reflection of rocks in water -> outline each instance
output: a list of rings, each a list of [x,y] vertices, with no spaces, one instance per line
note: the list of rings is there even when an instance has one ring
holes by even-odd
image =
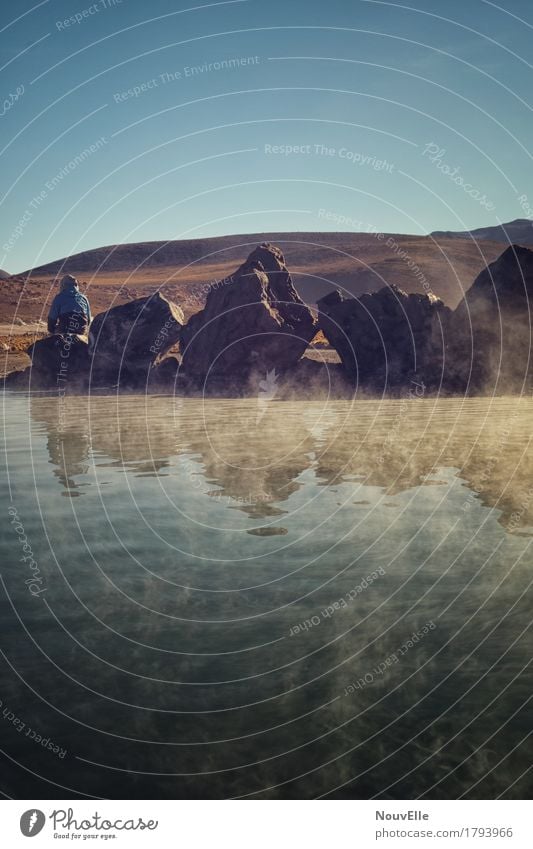
[[[171,460],[178,450],[176,442],[173,398],[154,399],[149,396],[131,396],[126,398],[114,399],[106,399],[106,409],[103,415],[100,406],[102,399],[94,407],[94,411],[91,417],[91,440],[97,466],[103,466],[97,455],[103,455],[115,461],[112,465],[119,467],[123,466],[134,475],[152,477],[165,474],[171,465]]]
[[[71,404],[71,400],[60,396],[56,398],[47,398],[31,397],[30,404],[32,421],[45,424],[47,432],[47,447],[51,463],[54,467],[54,474],[59,480],[64,488],[63,495],[73,497],[81,496],[80,485],[74,477],[87,474],[90,464],[89,458],[90,442],[86,418],[80,415],[79,404]]]
[[[381,487],[388,496],[438,481],[440,469],[451,468],[465,481],[464,513],[476,499],[500,512],[499,521],[509,532],[520,532],[533,525],[533,459],[529,445],[532,401],[518,398],[472,401],[422,399],[414,397],[392,401],[297,403],[271,401],[261,404],[251,399],[225,401],[124,396],[85,398],[31,398],[31,418],[46,425],[51,463],[67,494],[81,494],[79,477],[89,473],[91,449],[98,469],[110,464],[137,475],[155,476],[167,474],[177,455],[195,458],[188,476],[192,487],[192,467],[209,484],[209,496],[257,520],[284,515],[288,498],[300,489],[303,472],[311,469],[323,486],[355,478],[367,485]]]
[[[466,495],[463,509],[468,510],[472,500],[477,497],[487,506],[497,508],[501,513],[498,520],[508,532],[519,532],[533,527],[533,455],[530,442],[531,438],[529,425],[531,405],[528,401],[528,413],[519,411],[521,404],[513,398],[506,413],[490,424],[492,433],[489,439],[483,435],[476,444],[460,472],[460,476],[466,480],[471,492]]]
[[[433,467],[433,454],[419,449],[416,444],[421,435],[409,425],[408,418],[421,402],[418,398],[383,403],[365,402],[353,405],[349,419],[340,417],[338,426],[329,430],[326,442],[316,448],[318,457],[317,475],[323,485],[331,485],[347,478],[360,477],[365,484],[382,488],[391,495],[420,484]]]
[[[251,518],[261,518],[278,516],[282,515],[286,512],[273,504],[274,498],[271,492],[252,492],[230,495],[223,486],[220,490],[212,490],[207,493],[213,499],[217,499],[224,504],[230,509],[236,509],[246,513]],[[290,492],[294,491],[293,487]]]
[[[198,421],[189,441],[190,451],[200,454],[204,469],[203,474],[210,483],[221,488],[209,491],[211,497],[223,501],[228,507],[243,511],[251,518],[275,517],[286,512],[279,505],[300,488],[299,476],[312,465],[313,439],[304,423],[301,411],[291,405],[273,402],[266,407],[249,400],[221,403],[210,401],[197,403]]]
[[[49,432],[47,443],[51,463],[55,466],[54,473],[59,479],[66,491],[62,494],[74,497],[82,495],[74,479],[78,475],[83,475],[87,473],[89,468],[88,456],[89,452],[89,438],[84,435],[74,435],[67,432]]]
[[[354,406],[353,417],[358,421],[355,431],[352,422],[339,427],[336,436],[330,432],[328,444],[317,449],[318,459],[317,474],[326,486],[347,478],[360,477],[365,484],[382,488],[388,496],[419,486],[438,483],[438,469],[453,468],[466,483],[464,511],[477,498],[487,507],[503,511],[497,520],[510,532],[533,526],[533,456],[530,446],[530,429],[531,401],[516,398],[496,399],[488,411],[487,402],[480,402],[479,410],[474,410],[472,400],[467,405],[447,399],[442,401],[411,399],[406,403],[389,401],[383,404],[372,402]]]
[[[32,398],[32,419],[45,423],[49,436],[50,459],[57,469],[56,473],[70,492],[78,486],[71,477],[89,472],[89,447],[92,451],[97,470],[110,465],[140,476],[157,476],[166,474],[176,456],[185,455],[185,472],[200,474],[212,487],[209,496],[254,518],[275,517],[286,511],[278,505],[299,489],[298,476],[311,466],[313,441],[303,420],[301,409],[280,404],[258,405],[255,401],[205,402],[198,400],[178,401],[174,399],[128,396],[110,397],[61,399],[63,432],[59,434],[58,399]]]
[[[163,399],[155,406],[152,399],[132,396],[119,398],[105,397],[90,398],[69,396],[61,398],[31,397],[31,415],[33,421],[45,424],[48,434],[47,445],[51,463],[55,466],[54,473],[62,482],[69,495],[81,495],[78,484],[72,479],[78,475],[86,475],[90,467],[89,452],[91,449],[97,466],[111,465],[120,467],[125,466],[131,472],[138,475],[157,475],[170,466],[169,457],[177,452],[174,430],[172,399]],[[111,460],[111,464],[102,463],[98,455],[103,455]]]
[[[284,535],[288,533],[288,529],[278,526],[272,526],[270,527],[263,527],[251,529],[246,532],[249,534],[254,535],[262,537]]]

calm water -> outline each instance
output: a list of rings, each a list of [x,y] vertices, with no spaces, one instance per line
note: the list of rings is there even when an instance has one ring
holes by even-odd
[[[4,395],[7,474],[2,474],[2,669],[1,702],[2,792],[18,798],[115,797],[255,797],[454,798],[529,797],[532,791],[530,734],[533,728],[532,613],[533,465],[530,444],[533,401],[513,399],[306,402],[208,401],[158,397],[57,398]]]

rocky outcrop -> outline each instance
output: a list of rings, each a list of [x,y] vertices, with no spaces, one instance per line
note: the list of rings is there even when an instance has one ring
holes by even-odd
[[[205,388],[213,388],[222,383],[239,384],[244,390],[256,378],[275,371],[282,372],[294,366],[302,356],[317,330],[312,315],[295,290],[280,249],[269,244],[262,244],[252,252],[246,261],[232,276],[212,285],[208,294],[204,309],[191,317],[183,332],[180,345],[183,357],[182,366],[186,376]]]
[[[163,359],[154,366],[150,368],[146,385],[147,392],[156,393],[186,395],[196,394],[196,388],[190,384],[181,367],[181,362],[179,357],[169,355]]]
[[[16,389],[53,389],[79,392],[93,386],[195,395],[208,391],[210,395],[256,397],[261,417],[271,401],[308,396],[350,398],[360,385],[370,392],[400,394],[414,381],[420,389],[450,393],[520,393],[530,386],[533,373],[531,352],[532,332],[530,304],[533,293],[533,250],[513,245],[479,275],[453,313],[431,294],[407,294],[393,285],[355,298],[344,299],[338,291],[319,299],[318,325],[295,290],[280,249],[269,244],[261,244],[233,275],[209,286],[205,307],[185,324],[182,309],[159,294],[132,301],[99,314],[91,325],[89,339],[71,334],[57,334],[34,342],[28,350],[32,363],[30,368],[5,378],[3,386]],[[315,350],[304,353],[320,329]],[[178,340],[181,355],[172,355]]]
[[[149,374],[149,381],[152,385],[161,387],[174,385],[179,377],[180,362],[175,356],[168,356],[151,368]]]
[[[533,251],[519,246],[511,246],[501,254],[499,258],[480,273],[452,315],[450,344],[447,352],[446,379],[450,386],[472,392],[518,393],[524,391],[532,372],[532,319],[531,312],[533,292]]]
[[[88,351],[88,344],[85,337],[73,334],[56,334],[36,341],[28,348],[27,352],[32,361],[29,382],[30,388],[56,388],[60,391],[78,391],[86,388],[88,379],[90,362]]]
[[[347,374],[353,381],[376,389],[399,385],[411,379],[423,379],[426,384],[439,385],[444,356],[446,331],[451,311],[434,295],[408,294],[392,285],[356,298],[343,299],[341,292],[333,292],[318,301],[319,314],[318,325],[330,343],[337,351]]]
[[[145,383],[151,366],[179,340],[184,321],[183,311],[176,305],[157,293],[151,296],[133,301],[110,309],[96,316],[89,330],[89,352],[92,359],[91,382],[97,385],[141,386]]]
[[[26,390],[31,389],[31,367],[27,367],[26,369],[13,371],[5,375],[2,380],[1,383],[2,388],[10,390]]]

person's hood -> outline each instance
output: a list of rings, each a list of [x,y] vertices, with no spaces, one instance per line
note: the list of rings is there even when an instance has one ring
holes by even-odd
[[[66,274],[61,280],[60,283],[60,291],[64,291],[72,288],[77,289],[79,288],[77,279],[71,275]]]

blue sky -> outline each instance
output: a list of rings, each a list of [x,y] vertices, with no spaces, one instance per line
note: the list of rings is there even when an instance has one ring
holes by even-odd
[[[436,229],[466,229],[532,215],[533,196],[530,142],[533,132],[531,43],[533,35],[533,8],[526,0],[398,3],[366,1],[243,0],[223,3],[117,0],[47,0],[39,2],[3,2],[0,13],[1,131],[0,266],[12,273],[90,248],[117,243],[264,231],[364,229],[423,234]]]

